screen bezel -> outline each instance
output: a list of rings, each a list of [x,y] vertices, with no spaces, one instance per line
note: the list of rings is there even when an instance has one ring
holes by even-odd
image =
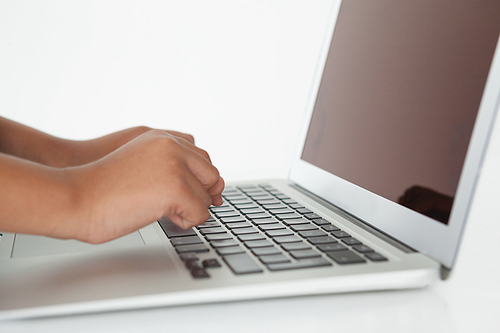
[[[332,13],[313,81],[297,145],[289,175],[289,180],[315,194],[411,247],[437,260],[444,266],[451,269],[455,260],[461,237],[472,201],[475,188],[499,106],[500,86],[500,47],[498,41],[490,69],[462,171],[450,218],[447,225],[402,206],[351,183],[301,159],[302,153],[328,53],[338,15],[340,10],[341,1],[337,1],[333,6]]]

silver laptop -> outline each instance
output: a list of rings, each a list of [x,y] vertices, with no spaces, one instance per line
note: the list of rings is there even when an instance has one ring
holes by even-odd
[[[224,206],[211,208],[211,217],[205,224],[190,230],[182,230],[165,218],[127,236],[102,245],[92,245],[28,235],[2,233],[0,245],[0,319],[34,317],[199,303],[344,292],[422,287],[440,278],[446,278],[453,267],[499,104],[500,90],[500,53],[498,43],[500,28],[500,3],[496,0],[455,1],[343,0],[334,7],[312,90],[288,179],[229,184],[224,192]]]

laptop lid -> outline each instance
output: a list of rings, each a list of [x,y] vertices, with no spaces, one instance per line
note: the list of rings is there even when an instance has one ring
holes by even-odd
[[[300,138],[300,143],[290,171],[290,180],[371,225],[415,249],[436,259],[449,269],[453,265],[498,106],[500,90],[500,52],[497,47],[500,29],[500,4],[497,0],[457,1],[344,0],[338,3],[327,38],[332,40],[322,53]]]

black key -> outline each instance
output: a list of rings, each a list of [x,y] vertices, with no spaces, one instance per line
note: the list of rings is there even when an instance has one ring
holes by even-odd
[[[295,258],[296,259],[304,259],[321,257],[321,254],[316,251],[317,250],[310,249],[309,250],[305,250],[291,251],[289,252],[291,256]]]
[[[295,203],[291,203],[293,204],[289,204],[289,206],[295,209],[297,209],[306,208],[301,205],[302,204]]]
[[[289,208],[271,209],[268,208],[268,209],[271,214],[278,215],[278,216],[284,214],[291,214],[296,212],[293,209]]]
[[[240,212],[246,215],[250,214],[265,213],[265,212],[266,211],[261,208],[251,208],[249,209],[243,209],[239,210],[242,211]]]
[[[282,203],[278,204],[268,204],[264,206],[265,208],[269,210],[282,209],[286,209],[289,207],[284,204],[280,204]]]
[[[271,264],[267,266],[269,270],[274,271],[289,270],[307,268],[329,266],[333,265],[330,262],[323,258],[314,258],[312,259],[305,259],[294,262],[288,263],[283,263]]]
[[[192,260],[197,260],[199,259],[195,253],[183,253],[179,254],[179,256],[183,261]]]
[[[227,223],[226,226],[229,229],[234,229],[247,227],[251,227],[252,225],[251,223],[247,222],[236,222],[232,223]]]
[[[202,244],[203,242],[200,238],[200,237],[196,235],[196,236],[179,237],[173,238],[170,240],[173,246],[185,245],[194,244]]]
[[[267,200],[261,201],[258,203],[266,208],[269,206],[276,205],[282,205],[282,201],[281,203],[279,200],[273,199],[275,200]]]
[[[233,229],[232,232],[234,234],[239,236],[239,235],[255,233],[258,233],[258,231],[256,228],[252,227],[246,227],[248,228],[243,228]]]
[[[220,233],[226,233],[226,230],[221,227],[215,227],[211,228],[205,228],[200,230],[200,233],[203,235],[215,234]]]
[[[278,223],[273,223],[275,224],[267,224],[259,225],[259,229],[261,229],[262,231],[277,230],[284,229],[286,228],[282,225]]]
[[[254,241],[248,241],[243,243],[247,246],[247,247],[251,249],[255,248],[268,247],[273,246],[273,245],[270,241],[266,240],[258,240]]]
[[[218,254],[222,256],[224,255],[235,254],[244,253],[245,251],[242,247],[238,246],[233,246],[231,247],[227,247],[219,248],[216,250]]]
[[[213,213],[224,212],[230,212],[235,210],[228,205],[224,205],[224,206],[215,207],[211,207],[210,209]]]
[[[324,252],[337,251],[341,251],[346,250],[348,249],[344,246],[340,244],[336,243],[332,244],[331,243],[327,244],[321,244],[317,245],[317,248],[322,251]]]
[[[291,219],[299,219],[303,216],[297,213],[291,213],[289,214],[285,214],[277,216],[278,218],[282,220]]]
[[[203,267],[208,268],[217,268],[221,267],[221,264],[215,259],[207,259],[202,262]]]
[[[363,263],[367,262],[365,260],[353,252],[348,250],[344,251],[330,252],[325,253],[336,262],[341,265],[346,264],[350,264]]]
[[[346,232],[340,230],[338,231],[333,231],[332,234],[333,235],[337,238],[347,238],[352,236]]]
[[[249,194],[250,197],[258,202],[258,200],[274,199],[273,198],[270,194],[266,194],[262,193],[260,194]]]
[[[239,243],[233,239],[228,239],[226,240],[216,240],[211,242],[212,247],[216,248],[220,248],[225,247],[235,246],[239,245]]]
[[[337,239],[336,241],[333,237],[328,236],[325,236],[321,237],[316,237],[308,238],[308,240],[310,243],[315,245],[333,243],[337,243]]]
[[[186,267],[190,270],[198,268],[203,268],[202,264],[197,260],[186,260],[185,263]]]
[[[246,253],[237,254],[227,255],[223,256],[223,259],[233,272],[238,275],[243,274],[262,273],[263,271],[256,263],[252,257]]]
[[[278,221],[274,218],[265,218],[261,219],[257,219],[253,220],[253,223],[256,225],[269,224],[274,223],[278,223]]]
[[[209,241],[222,240],[232,239],[232,237],[230,234],[226,233],[222,233],[218,234],[209,234],[204,237]]]
[[[247,214],[246,213],[246,217],[251,220],[267,218],[269,218],[273,216],[266,212],[263,213]]]
[[[235,199],[227,200],[232,204],[236,206],[238,205],[245,204],[253,204],[253,202],[246,198],[241,198],[243,199]]]
[[[267,264],[284,263],[292,261],[289,258],[282,254],[279,254],[275,255],[269,255],[263,256],[259,258],[264,264],[269,265]]]
[[[284,223],[287,225],[291,226],[292,225],[306,224],[310,224],[310,221],[304,218],[298,218],[296,219],[284,219],[283,222]]]
[[[357,246],[353,246],[353,249],[360,253],[367,253],[374,252],[374,250],[369,247],[365,245],[355,245]]]
[[[250,202],[252,203],[235,204],[234,206],[239,209],[245,209],[258,208],[258,205],[254,204],[256,203]]]
[[[326,225],[330,225],[331,223],[331,222],[323,218],[318,218],[320,219],[313,219],[312,222],[317,225],[321,226]],[[329,230],[332,231],[334,230]]]
[[[226,223],[243,222],[247,220],[242,216],[232,216],[234,217],[230,217],[220,218],[221,222]]]
[[[272,230],[266,231],[266,235],[267,235],[270,237],[274,237],[285,236],[294,235],[294,233],[288,229],[279,229],[277,230]]]
[[[281,245],[283,249],[284,249],[287,251],[306,250],[311,248],[307,243],[300,241],[302,242],[286,243]]]
[[[324,230],[329,232],[340,231],[340,229],[332,224],[327,224],[325,225],[321,225],[321,228],[324,229]],[[315,221],[317,220],[313,220],[313,224],[314,222]]]
[[[292,236],[286,236],[274,237],[273,239],[276,243],[280,244],[298,242],[302,242],[302,239],[299,237],[295,235],[290,235]]]
[[[372,261],[378,262],[387,261],[388,259],[380,254],[375,252],[371,253],[366,253],[365,256]]]
[[[178,246],[175,248],[178,253],[194,252],[197,253],[203,252],[207,252],[210,250],[203,244],[192,244],[190,245],[182,245]]]
[[[292,225],[290,228],[295,231],[298,232],[303,231],[318,230],[318,229],[315,225],[311,224],[302,224],[298,225]]]
[[[158,221],[158,222],[167,236],[168,238],[177,237],[193,236],[197,234],[196,233],[195,230],[191,229],[187,229],[187,230],[181,228],[168,219],[164,217],[163,218]]]
[[[240,214],[235,210],[231,211],[220,212],[215,214],[218,218],[236,217],[240,216]]]
[[[295,200],[291,199],[284,199],[281,201],[287,204],[296,204],[297,202]]]
[[[229,200],[234,199],[246,198],[245,197],[243,194],[237,192],[235,193],[225,194],[223,195],[225,199]]]
[[[299,208],[295,209],[298,210],[296,211],[302,214],[309,214],[313,213],[312,211],[306,208]]]
[[[313,219],[323,218],[321,216],[315,213],[307,213],[309,214],[304,214],[305,217],[312,220]]]
[[[198,279],[205,278],[209,278],[210,276],[206,271],[205,269],[201,268],[197,268],[190,270],[191,274],[194,277],[192,278]]]
[[[327,237],[327,234],[322,231],[317,229],[317,230],[300,231],[299,234],[300,236],[305,238],[320,237],[324,236]]]
[[[257,240],[261,240],[266,239],[262,234],[258,233],[253,233],[251,234],[246,234],[238,236],[238,239],[244,242],[247,241]]]
[[[342,241],[343,242],[348,245],[352,246],[357,245],[362,245],[362,243],[358,240],[352,237],[348,237],[350,238],[343,238]]]
[[[222,225],[218,222],[214,221],[209,221],[197,226],[196,228],[199,229],[201,229],[215,227]]]
[[[277,248],[273,246],[272,247],[256,248],[252,249],[252,251],[255,255],[261,257],[259,256],[274,255],[283,253]]]

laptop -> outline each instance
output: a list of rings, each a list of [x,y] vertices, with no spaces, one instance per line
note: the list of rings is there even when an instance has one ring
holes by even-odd
[[[2,233],[0,247],[0,319],[37,317],[191,304],[332,293],[424,287],[440,278],[446,279],[453,267],[500,101],[500,52],[498,44],[500,29],[500,3],[496,0],[457,1],[344,0],[335,2],[298,140],[297,148],[287,180],[268,180],[228,184],[223,193],[224,205],[210,208],[211,217],[206,223],[190,230],[182,230],[165,218],[120,239],[99,245],[20,234]]]

